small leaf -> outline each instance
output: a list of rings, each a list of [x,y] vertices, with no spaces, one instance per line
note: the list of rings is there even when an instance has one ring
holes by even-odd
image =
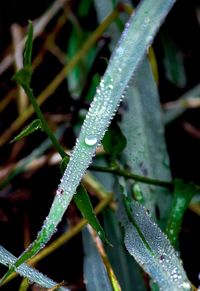
[[[113,290],[104,265],[95,245],[87,229],[84,229],[82,233],[83,235],[83,243],[85,256],[84,257],[84,278],[86,286],[86,290],[89,291],[96,291],[98,290],[111,291]]]
[[[173,39],[166,33],[163,34],[162,40],[164,52],[164,63],[166,74],[167,79],[177,86],[177,87],[184,88],[186,84],[186,77],[184,65],[184,59],[183,55],[181,51],[177,46]]]
[[[25,88],[29,87],[31,81],[32,75],[32,66],[26,65],[28,66],[26,66],[18,71],[12,78],[12,80],[14,80],[23,87],[26,92]]]
[[[23,61],[24,63],[24,67],[29,66],[31,66],[32,51],[33,41],[33,26],[31,21],[29,21],[28,31],[27,35],[27,39],[25,45],[24,57]]]
[[[38,119],[33,120],[26,128],[25,128],[12,140],[9,142],[12,143],[21,139],[26,136],[27,136],[31,134],[37,130],[42,130],[42,125],[40,120]]]
[[[188,207],[190,202],[194,195],[198,193],[197,191],[197,187],[192,183],[185,183],[181,180],[176,179],[174,182],[175,186],[174,193],[173,201],[170,213],[169,218],[166,229],[166,233],[172,245],[176,246],[177,242],[178,234],[179,234],[182,223],[182,221],[184,214]]]
[[[15,74],[12,79],[14,80],[21,85],[24,89],[30,85],[32,74],[32,65],[31,61],[32,55],[33,35],[33,26],[30,20],[29,22],[28,33],[26,42],[25,44],[25,48],[23,62],[24,67]]]
[[[107,239],[104,231],[97,218],[95,214],[89,197],[85,189],[82,185],[78,187],[77,192],[74,196],[74,200],[82,215],[82,216],[88,220],[88,222],[97,233],[103,242],[110,244]]]
[[[126,146],[126,139],[122,133],[122,132],[117,123],[113,123],[107,132],[106,132],[102,141],[103,146],[106,152],[110,154],[113,161],[122,151],[123,151]]]

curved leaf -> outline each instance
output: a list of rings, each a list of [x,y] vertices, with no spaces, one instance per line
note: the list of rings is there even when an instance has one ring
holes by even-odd
[[[191,286],[186,275],[181,262],[166,236],[151,219],[146,209],[139,204],[138,202],[132,201],[129,208],[131,216],[135,223],[131,222],[129,217],[125,214],[125,210],[121,210],[121,221],[125,231],[125,244],[128,251],[148,274],[158,283],[160,290],[168,291],[191,290]]]
[[[21,275],[29,279],[30,281],[35,283],[39,285],[40,286],[47,288],[51,288],[57,285],[57,283],[50,279],[49,278],[38,271],[24,264],[21,264],[16,271]],[[4,248],[1,245],[0,247],[0,261],[3,265],[8,266],[13,265],[16,260],[16,257],[14,256]],[[62,287],[57,290],[64,291],[69,291],[69,289]]]
[[[101,258],[91,237],[87,229],[84,229],[82,233],[83,233],[83,243],[85,256],[84,257],[84,278],[86,286],[87,291],[99,291],[103,289],[103,290],[108,291],[113,291],[112,287],[110,282],[104,265]]]

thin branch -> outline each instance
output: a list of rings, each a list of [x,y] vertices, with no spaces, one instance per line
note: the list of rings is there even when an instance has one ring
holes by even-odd
[[[90,166],[89,169],[93,171],[104,172],[111,173],[116,175],[125,177],[126,178],[135,180],[143,183],[152,185],[159,186],[171,189],[173,187],[173,183],[170,181],[164,181],[147,177],[142,176],[135,174],[123,169],[117,168],[94,166]]]

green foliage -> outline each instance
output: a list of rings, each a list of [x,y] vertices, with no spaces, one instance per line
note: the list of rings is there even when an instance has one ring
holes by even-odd
[[[50,279],[46,276],[34,269],[24,264],[23,264],[16,270],[20,273],[19,274],[25,277],[29,280],[32,281],[45,288],[51,288],[57,285],[57,283]],[[12,263],[13,265],[17,257],[14,256],[4,248],[1,245],[0,247],[0,262],[4,265],[9,267]],[[62,291],[66,290],[64,291],[70,290],[66,288],[61,288],[58,290]]]
[[[179,87],[183,88],[186,84],[186,78],[184,64],[184,60],[182,52],[179,50],[175,42],[170,37],[167,33],[162,35],[162,40],[164,52],[164,62],[166,74],[167,78],[178,87]]]
[[[126,139],[122,133],[121,129],[120,128],[117,124],[118,123],[112,123],[110,127],[106,132],[103,138],[102,143],[103,146],[105,150],[110,156],[113,161],[119,156],[126,146]]]
[[[84,276],[87,291],[97,291],[103,288],[108,291],[113,290],[121,290],[119,284],[125,291],[144,291],[146,288],[140,268],[149,275],[155,284],[151,285],[152,290],[178,291],[191,290],[191,285],[173,246],[177,246],[183,216],[191,200],[200,188],[190,183],[184,183],[179,180],[171,181],[170,167],[166,165],[168,158],[164,136],[164,130],[158,92],[146,52],[175,0],[143,0],[140,4],[128,22],[119,42],[115,48],[115,39],[119,32],[119,26],[113,25],[109,31],[111,35],[110,50],[114,48],[105,73],[96,89],[95,95],[85,119],[75,146],[70,156],[67,155],[48,125],[35,98],[30,86],[33,71],[31,62],[33,37],[33,26],[30,21],[24,55],[24,67],[13,77],[24,89],[33,107],[38,118],[31,123],[18,135],[11,142],[17,141],[39,129],[45,132],[61,157],[60,168],[63,176],[57,189],[56,194],[48,215],[36,239],[24,252],[20,257],[16,258],[0,246],[0,262],[10,267],[0,282],[1,285],[15,271],[44,287],[51,288],[58,284],[27,267],[24,263],[39,252],[50,239],[62,218],[72,198],[81,212],[106,246],[95,241],[86,229],[83,231],[84,265]],[[111,206],[115,210],[107,209],[104,214],[105,233],[94,211],[87,191],[82,183],[82,179],[89,165],[92,170],[111,173],[98,178],[107,190],[108,185],[116,196]],[[98,52],[96,47],[85,55],[81,62],[76,65],[67,77],[69,90],[71,94],[81,95],[93,62]],[[164,43],[166,63],[166,69],[169,79],[178,86],[182,87],[185,83],[182,59],[177,58],[177,50],[166,37]],[[71,15],[70,21],[73,25],[68,41],[67,54],[69,58],[76,57],[89,34],[78,23],[75,15]],[[96,1],[95,5],[100,22],[119,1]],[[92,5],[92,1],[79,1],[77,12],[77,17],[86,17]],[[90,164],[101,142],[107,155],[102,154],[101,160],[103,167]],[[95,73],[86,93],[85,101],[90,101],[95,87],[99,80],[99,74]],[[16,175],[26,170],[29,159],[13,171],[2,186],[3,188]],[[111,123],[121,101],[126,95],[126,100],[121,112],[119,124],[115,121]],[[94,179],[91,186],[106,197],[108,191],[97,188]],[[156,215],[156,206],[160,215],[159,222]],[[158,224],[166,231],[167,236],[163,233]],[[43,153],[47,147],[43,147],[39,153]],[[173,199],[171,191],[174,184]],[[124,23],[121,16],[120,25]],[[66,290],[60,286],[58,290]],[[121,2],[120,10],[124,6]]]
[[[98,220],[95,214],[89,197],[85,189],[82,185],[77,188],[77,192],[74,196],[74,200],[77,206],[81,212],[83,217],[85,217],[89,223],[97,233],[102,240],[102,241],[107,243],[110,244],[107,239],[105,233]]]
[[[181,228],[183,217],[184,214],[188,207],[190,203],[192,198],[198,193],[196,185],[192,183],[185,183],[181,180],[176,179],[174,182],[174,188],[173,201],[171,209],[169,216],[167,225],[166,229],[166,233],[172,245],[176,247],[177,245],[178,236]]]
[[[83,243],[85,256],[84,265],[84,276],[86,280],[86,287],[88,291],[99,290],[102,288],[106,291],[111,291],[113,290],[107,274],[103,263],[94,243],[91,236],[87,230],[86,228],[83,232]]]
[[[29,25],[28,30],[26,43],[25,44],[25,48],[23,61],[24,67],[28,66],[32,66],[32,54],[33,38],[33,26],[31,21],[29,21]]]
[[[88,222],[97,233],[102,240],[104,242],[110,245],[110,244],[107,239],[104,231],[101,225],[98,220],[97,216],[95,214],[91,203],[90,198],[84,186],[82,184],[78,186],[77,191],[73,198],[73,199],[81,213],[83,217],[87,219]],[[69,157],[67,156],[63,158],[60,164],[60,166],[62,174],[63,174],[66,168],[69,161]]]
[[[21,139],[26,136],[27,136],[40,129],[41,131],[42,129],[42,125],[40,119],[35,119],[14,138],[10,143],[15,142]]]

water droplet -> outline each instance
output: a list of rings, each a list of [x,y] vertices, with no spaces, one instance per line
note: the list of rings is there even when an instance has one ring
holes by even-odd
[[[181,287],[185,290],[190,290],[191,289],[191,285],[187,282],[183,282],[180,287]]]
[[[97,138],[93,136],[86,136],[85,138],[85,142],[88,146],[92,146],[96,144],[97,142]]]

